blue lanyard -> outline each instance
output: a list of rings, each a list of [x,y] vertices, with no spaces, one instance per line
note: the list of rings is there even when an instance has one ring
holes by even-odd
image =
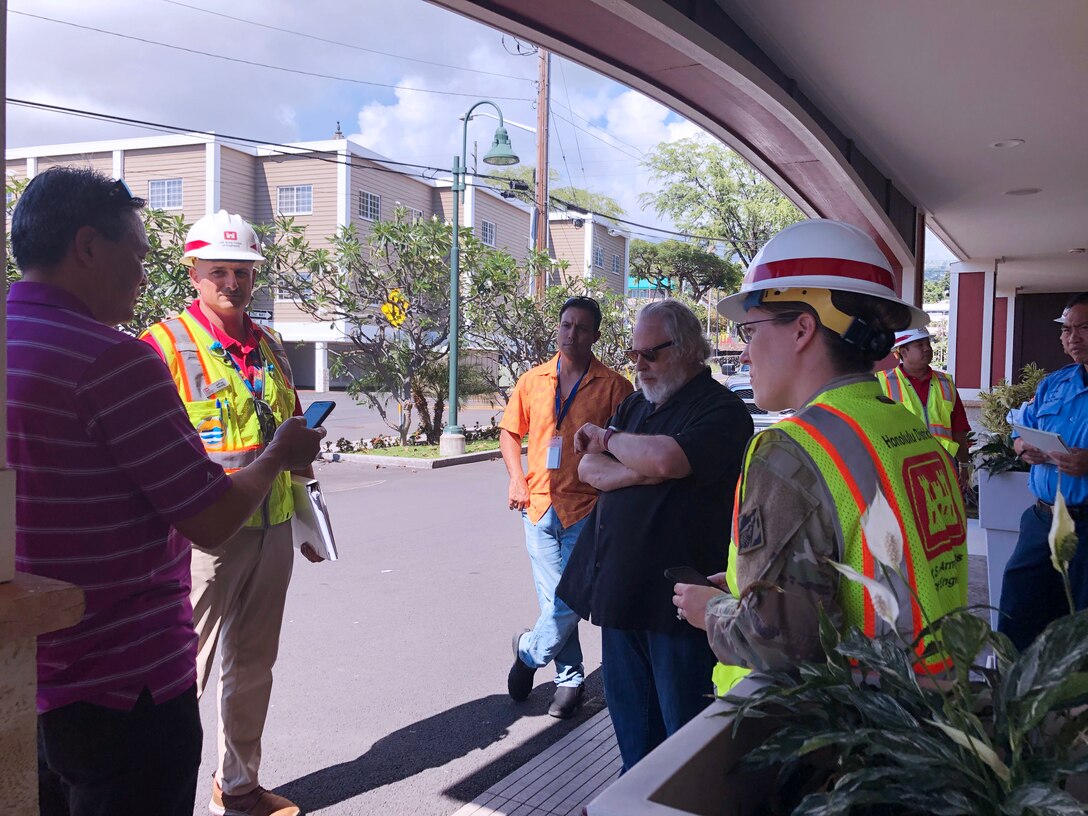
[[[560,374],[561,358],[557,360],[557,383],[555,397],[556,425],[556,431],[558,431],[564,418],[567,414],[574,399],[581,383],[588,371],[589,365],[576,382],[566,400],[564,404],[561,399],[561,389]]]
[[[255,348],[258,360],[256,379],[256,387],[251,383],[234,358],[223,346],[219,341],[214,341],[209,348],[215,354],[225,359],[228,364],[234,369],[254,399],[259,400],[263,398],[264,384],[264,370],[265,366],[259,343]],[[271,370],[271,362],[267,366]]]

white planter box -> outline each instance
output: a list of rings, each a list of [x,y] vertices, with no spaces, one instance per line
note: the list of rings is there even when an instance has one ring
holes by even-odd
[[[747,720],[735,738],[732,734],[733,720],[725,703],[716,701],[615,782],[584,808],[585,816],[680,816],[685,813],[700,816],[747,816],[755,811],[773,789],[775,772],[739,774],[735,769],[737,762],[766,736],[768,727],[763,720]],[[733,689],[735,694],[748,694],[758,687],[752,679],[745,679]]]
[[[1009,472],[993,475],[984,470],[979,470],[979,521],[985,532],[986,540],[989,601],[993,609],[990,614],[991,627],[996,630],[998,623],[998,613],[996,609],[999,603],[1004,570],[1017,542],[1020,520],[1024,510],[1034,502],[1035,498],[1028,488],[1028,472]]]

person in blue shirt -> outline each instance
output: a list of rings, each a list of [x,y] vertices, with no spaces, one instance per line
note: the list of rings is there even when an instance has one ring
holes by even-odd
[[[1059,485],[1076,526],[1078,549],[1068,568],[1076,609],[1088,608],[1088,291],[1072,297],[1059,320],[1063,349],[1075,362],[1047,376],[1039,385],[1033,400],[1023,411],[1023,426],[1059,433],[1070,453],[1046,453],[1014,434],[1016,451],[1031,467],[1029,485],[1037,500],[1022,516],[1018,542],[1004,572],[1000,602],[999,629],[1022,651],[1054,620],[1069,612],[1059,573],[1051,565],[1048,535],[1052,521],[1052,511]]]

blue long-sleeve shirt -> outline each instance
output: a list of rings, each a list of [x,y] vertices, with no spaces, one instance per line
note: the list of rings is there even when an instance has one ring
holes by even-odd
[[[1034,400],[1024,408],[1022,424],[1028,427],[1059,433],[1069,448],[1088,448],[1088,380],[1084,365],[1072,364],[1049,375],[1039,383]],[[1041,464],[1031,466],[1029,482],[1032,492],[1039,498],[1049,503],[1054,503],[1060,474],[1062,492],[1068,504],[1088,504],[1088,477],[1075,477],[1060,473],[1054,464]]]

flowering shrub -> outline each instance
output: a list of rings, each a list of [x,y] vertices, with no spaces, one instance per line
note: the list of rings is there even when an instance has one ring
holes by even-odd
[[[357,443],[341,437],[334,443],[330,441],[323,442],[326,452],[332,452],[334,447],[337,453],[363,453],[368,450],[397,447],[402,445],[399,436],[381,434],[369,439],[360,439]],[[478,421],[472,428],[465,428],[463,432],[467,442],[483,440],[497,440],[501,432],[493,416],[488,426],[481,426]],[[427,435],[421,428],[407,436],[407,446],[435,446],[439,443],[437,439],[432,442],[428,440]]]

